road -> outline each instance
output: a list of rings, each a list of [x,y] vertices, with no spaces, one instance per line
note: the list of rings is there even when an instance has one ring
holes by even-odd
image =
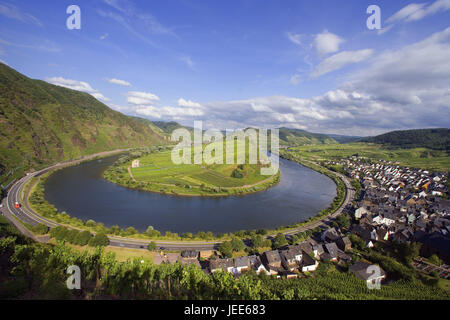
[[[125,151],[127,150],[114,150],[116,151],[104,152],[85,157],[81,159],[57,164],[47,168],[26,175],[12,185],[8,191],[7,197],[3,201],[3,215],[7,218],[25,235],[39,241],[32,233],[15,219],[16,218],[32,226],[41,223],[51,228],[60,225],[43,217],[34,212],[29,206],[27,201],[22,201],[20,196],[25,185],[32,177],[37,177],[49,171],[75,164],[100,156],[106,156]],[[297,233],[323,226],[328,226],[336,217],[342,213],[344,209],[353,199],[355,192],[351,184],[346,177],[340,174],[336,173],[343,181],[346,187],[346,194],[344,202],[341,205],[334,213],[322,219],[301,227],[284,232],[284,234],[288,235]],[[169,241],[154,241],[159,249],[172,250],[208,250],[217,249],[220,242],[199,241],[195,242]],[[138,249],[145,249],[152,240],[142,240],[125,238],[114,236],[109,236],[110,246]],[[22,204],[20,208],[15,208],[14,204],[16,201]],[[28,199],[28,195],[24,195],[24,199]],[[267,237],[272,237],[272,234]]]

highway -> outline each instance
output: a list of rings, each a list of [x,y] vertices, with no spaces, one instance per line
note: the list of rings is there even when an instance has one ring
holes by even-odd
[[[63,163],[59,163],[47,168],[26,175],[12,185],[8,191],[7,197],[3,199],[2,204],[3,204],[2,213],[7,218],[25,235],[39,241],[31,232],[17,221],[14,217],[32,226],[41,223],[51,228],[59,225],[58,223],[44,218],[33,211],[29,206],[27,201],[22,201],[20,196],[25,185],[32,177],[37,177],[49,171],[75,164],[100,156],[112,155],[127,150],[117,150],[109,152],[105,152],[89,156],[81,159]],[[346,187],[346,194],[345,199],[339,208],[332,214],[319,220],[298,228],[283,232],[284,234],[289,235],[313,229],[317,227],[327,227],[336,217],[342,213],[344,209],[353,199],[355,192],[349,180],[343,175],[336,173],[342,180]],[[166,250],[209,250],[216,249],[221,242],[215,242],[199,241],[193,242],[154,240],[159,249]],[[141,240],[118,237],[119,236],[108,236],[110,241],[110,246],[138,249],[146,249],[151,240]],[[15,208],[14,204],[17,200],[22,206],[19,208]],[[28,199],[28,195],[24,195],[24,199]],[[266,237],[272,237],[275,235],[269,235]]]

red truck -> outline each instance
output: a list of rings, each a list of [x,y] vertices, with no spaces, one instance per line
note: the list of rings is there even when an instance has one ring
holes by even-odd
[[[19,208],[22,206],[16,201],[14,204],[15,208]]]

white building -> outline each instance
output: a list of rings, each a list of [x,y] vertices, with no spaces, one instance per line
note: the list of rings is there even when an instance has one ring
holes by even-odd
[[[140,161],[137,159],[132,161],[132,166],[130,167],[135,168],[141,167],[140,166]]]

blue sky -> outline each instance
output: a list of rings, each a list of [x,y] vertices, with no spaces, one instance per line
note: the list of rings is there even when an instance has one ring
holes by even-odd
[[[0,60],[28,76],[90,93],[109,106],[124,113],[156,120],[174,120],[190,126],[194,120],[204,120],[206,126],[220,129],[253,126],[270,127],[287,126],[316,132],[367,135],[398,129],[426,127],[448,127],[450,117],[450,0],[439,0],[416,3],[409,1],[200,1],[142,1],[134,0],[60,1],[0,1]],[[66,26],[66,8],[73,3],[81,8],[81,30],[68,30]],[[382,30],[370,30],[366,27],[367,7],[372,4],[380,6]]]

